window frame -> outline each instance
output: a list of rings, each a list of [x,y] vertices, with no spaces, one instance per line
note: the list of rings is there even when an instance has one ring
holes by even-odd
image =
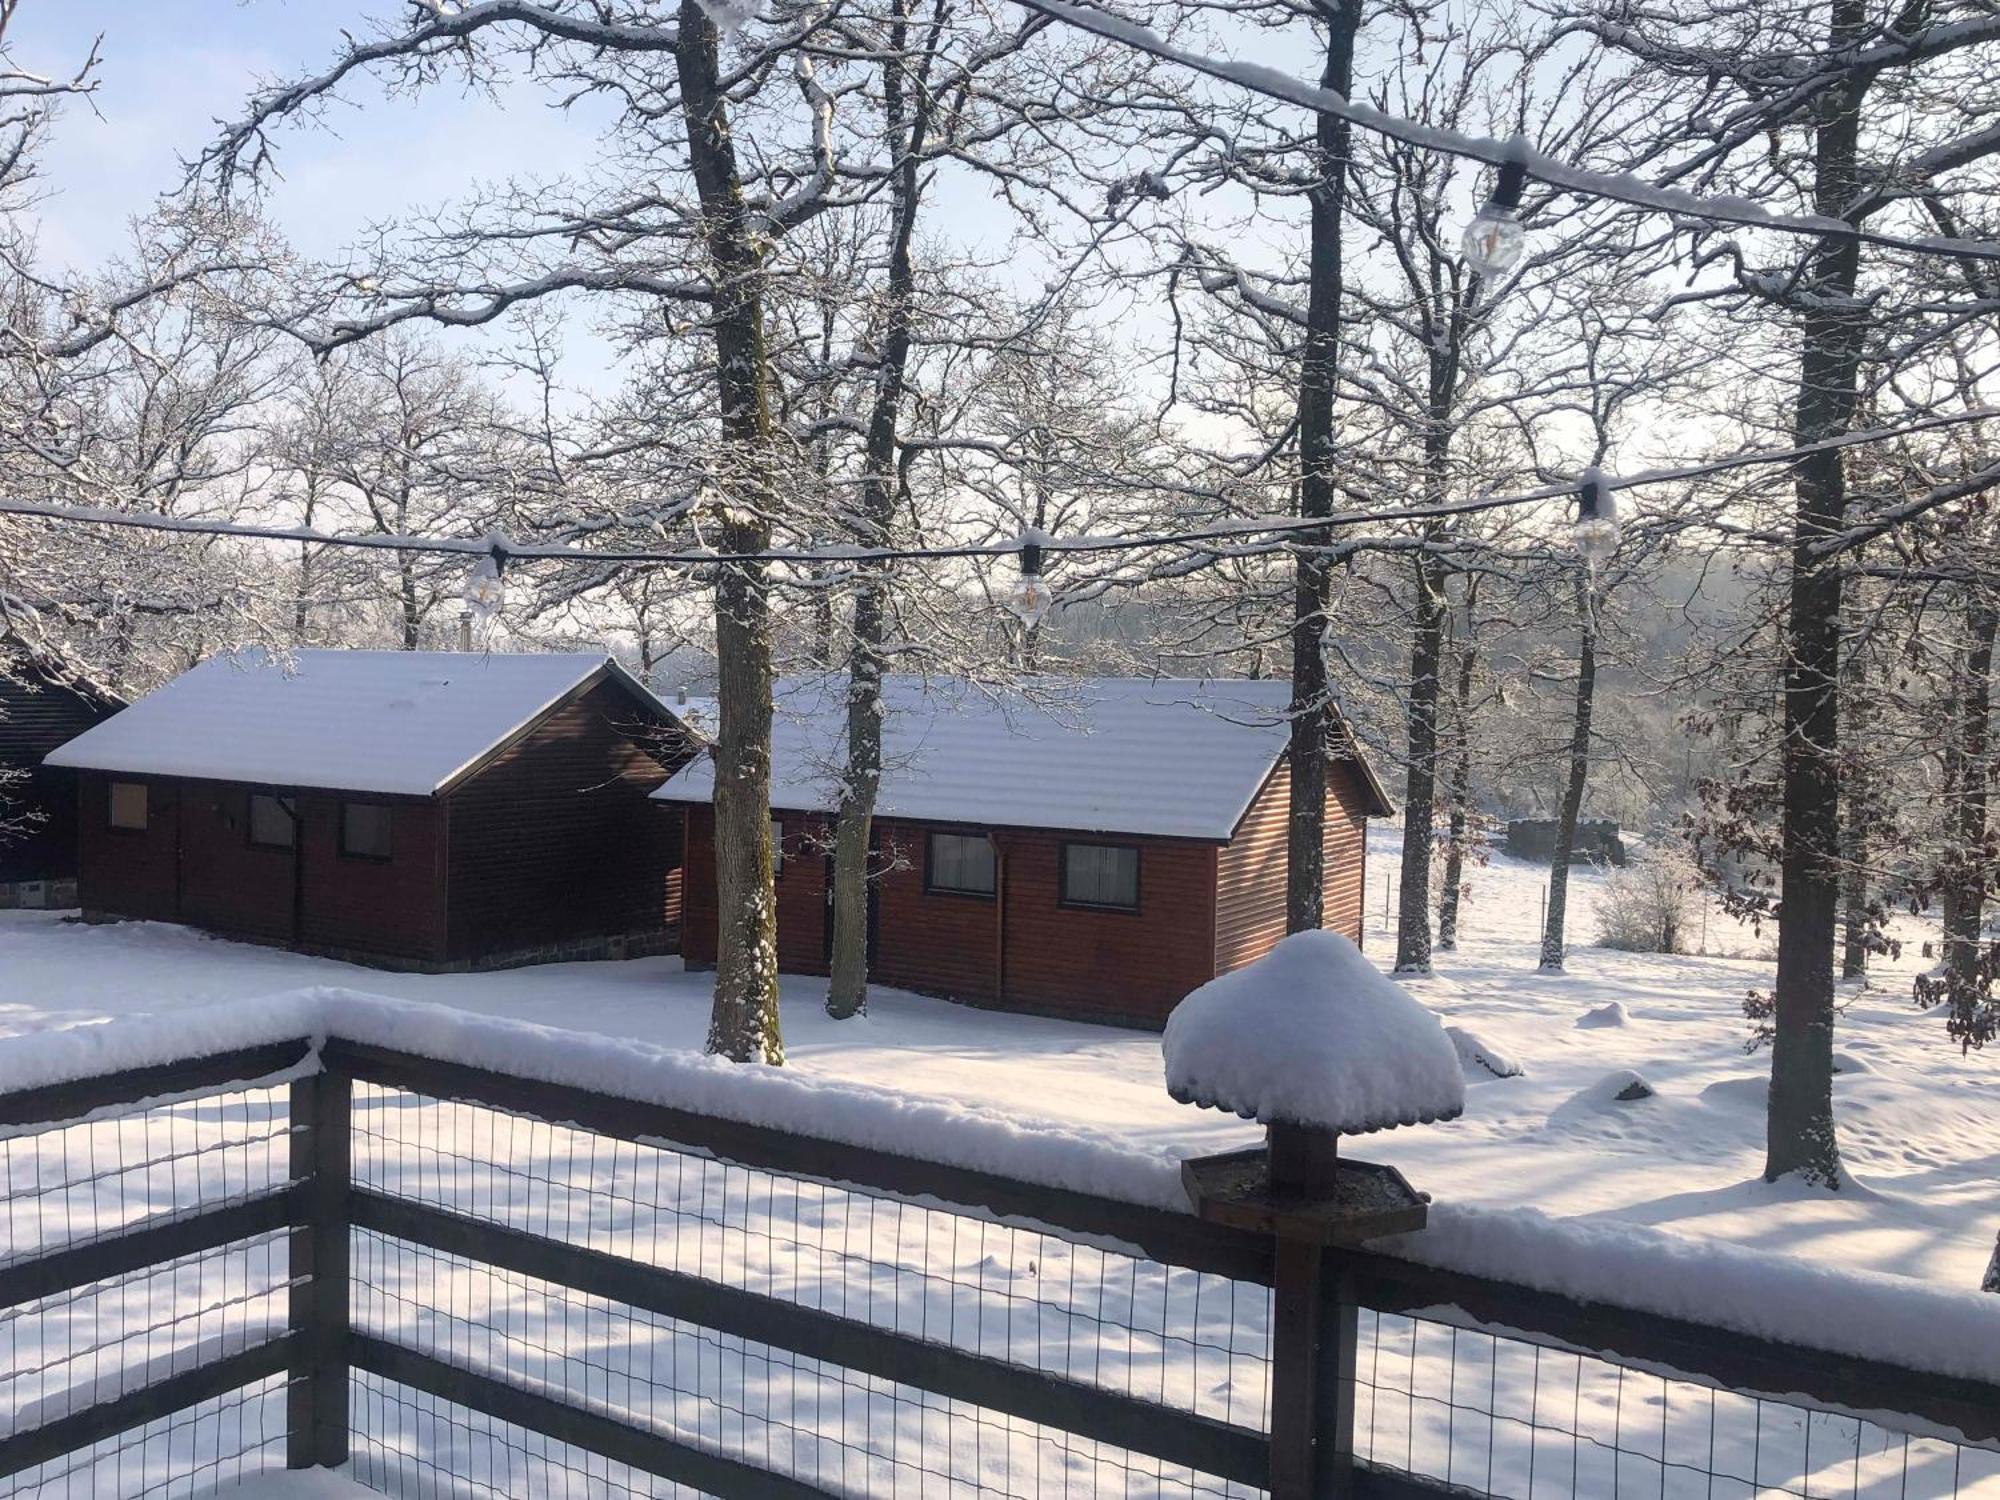
[[[785,863],[784,840],[784,827],[782,818],[775,815],[769,819],[769,832],[772,856],[771,860],[772,878],[775,882],[783,877]]]
[[[289,795],[272,791],[250,790],[247,795],[245,807],[244,834],[248,847],[261,850],[284,852],[293,852],[298,849],[301,835],[299,804],[296,794]],[[257,820],[255,808],[259,797],[274,802],[288,815],[290,839],[284,842],[261,840],[256,835]]]
[[[925,829],[923,885],[924,894],[989,902],[997,900],[999,880],[999,854],[990,833],[967,833],[951,829]],[[992,881],[991,887],[983,890],[964,887],[937,884],[935,878],[937,863],[935,856],[935,841],[941,837],[978,842],[986,847]]]
[[[339,805],[338,854],[340,858],[384,865],[393,861],[395,844],[394,831],[393,804],[362,799],[342,799]],[[365,808],[383,813],[386,850],[380,853],[358,850],[351,846],[348,834],[348,813],[352,808]]]
[[[1120,843],[1101,840],[1065,840],[1060,844],[1058,875],[1058,906],[1067,909],[1135,916],[1141,912],[1143,900],[1143,846],[1135,843]],[[1107,849],[1130,852],[1133,858],[1132,901],[1128,904],[1087,900],[1073,897],[1070,893],[1070,856],[1072,849]]]
[[[110,832],[123,836],[144,836],[150,831],[150,784],[144,781],[112,779],[107,782],[106,827]],[[122,823],[117,818],[118,790],[127,787],[136,788],[140,795],[141,821],[136,824]]]

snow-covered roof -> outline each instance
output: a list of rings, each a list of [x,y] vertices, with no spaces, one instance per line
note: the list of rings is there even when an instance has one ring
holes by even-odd
[[[1465,1086],[1456,1047],[1434,1015],[1383,974],[1345,937],[1329,931],[1305,931],[1283,938],[1266,956],[1203,985],[1182,1000],[1170,1016],[1162,1037],[1168,1092],[1179,1101],[1222,1109],[1264,1123],[1283,1121],[1354,1133],[1455,1117],[1463,1111]]]
[[[917,820],[1226,840],[1288,744],[1290,685],[1274,681],[1207,681],[1115,678],[1036,681],[1005,692],[952,681],[890,676],[883,684],[883,780],[876,810],[882,816]],[[787,679],[778,687],[774,719],[771,806],[788,811],[831,811],[837,804],[837,774],[845,759],[845,678]],[[701,755],[653,793],[663,800],[708,802],[713,794],[713,761]]]
[[[160,775],[400,795],[433,795],[601,671],[617,677],[643,702],[665,715],[666,707],[605,654],[528,654],[315,650],[278,654],[254,648],[212,657],[46,756],[51,765],[142,775]]]

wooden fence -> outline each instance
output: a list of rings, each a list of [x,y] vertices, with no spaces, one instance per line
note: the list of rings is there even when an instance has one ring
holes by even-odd
[[[0,1330],[15,1373],[0,1378],[0,1494],[166,1493],[190,1465],[216,1483],[267,1467],[338,1465],[388,1493],[652,1494],[680,1484],[720,1496],[927,1493],[1255,1494],[1294,1472],[1304,1493],[1337,1496],[1704,1494],[1971,1496],[2000,1492],[2000,1387],[1783,1344],[1362,1251],[1327,1254],[1309,1337],[1272,1337],[1299,1310],[1272,1303],[1273,1243],[1180,1214],[336,1038],[292,1041],[0,1095],[9,1244],[0,1254]],[[1306,1391],[1309,1421],[1282,1417]]]

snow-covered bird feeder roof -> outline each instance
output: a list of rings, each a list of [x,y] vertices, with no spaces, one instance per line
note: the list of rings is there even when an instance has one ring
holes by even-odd
[[[1179,1101],[1228,1111],[1265,1124],[1294,1124],[1350,1134],[1452,1118],[1463,1111],[1465,1085],[1454,1045],[1434,1015],[1374,967],[1351,941],[1333,932],[1315,931],[1288,935],[1261,959],[1201,986],[1175,1007],[1162,1038],[1168,1090]]]

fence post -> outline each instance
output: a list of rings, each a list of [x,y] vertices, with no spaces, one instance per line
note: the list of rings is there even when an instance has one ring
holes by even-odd
[[[349,1447],[349,1229],[346,1203],[351,1171],[352,1078],[341,1072],[330,1069],[292,1083],[290,1175],[301,1187],[290,1243],[289,1325],[294,1344],[287,1396],[287,1467],[333,1467],[347,1462]]]
[[[1353,1494],[1359,1310],[1351,1273],[1337,1253],[1325,1257],[1321,1287],[1317,1385],[1315,1493],[1322,1500],[1345,1500]]]
[[[1273,1297],[1270,1490],[1273,1500],[1348,1500],[1352,1493],[1358,1308],[1339,1254],[1302,1239],[1281,1235],[1277,1240]]]
[[[1320,1355],[1323,1250],[1319,1245],[1280,1233],[1275,1248],[1272,1309],[1270,1444],[1269,1489],[1273,1500],[1313,1500]]]

